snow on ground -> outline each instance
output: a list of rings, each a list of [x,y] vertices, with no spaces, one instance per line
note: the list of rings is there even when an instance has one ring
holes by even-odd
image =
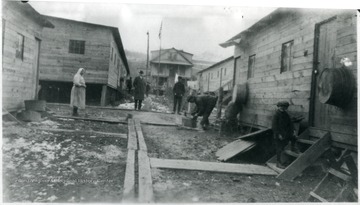
[[[157,97],[153,95],[149,95],[149,97],[147,97],[143,100],[142,105],[142,110],[154,111],[159,112],[167,113],[171,113],[170,109],[165,104],[158,102],[162,100],[156,98],[165,98],[161,96]],[[128,109],[133,110],[134,108],[134,102],[128,102],[119,105],[118,108],[124,109]]]

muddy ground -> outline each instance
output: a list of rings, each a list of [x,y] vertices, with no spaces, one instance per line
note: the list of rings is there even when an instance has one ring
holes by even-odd
[[[126,159],[126,139],[97,136],[78,133],[75,137],[68,133],[61,133],[25,131],[18,132],[17,125],[4,125],[4,156],[3,161],[4,201],[11,202],[121,202]],[[307,197],[324,175],[320,166],[306,168],[303,174],[291,182],[279,180],[274,176],[249,175],[163,169],[151,169],[155,199],[156,203],[199,203],[218,202],[222,203],[239,202],[306,202]],[[215,152],[219,149],[236,138],[239,134],[223,134],[221,137],[215,129],[204,132],[177,129],[176,127],[143,125],[142,129],[148,149],[149,157],[168,159],[183,159],[216,162]],[[91,117],[124,117],[131,113],[134,118],[147,122],[169,123],[175,121],[175,115],[146,112],[118,110],[87,109],[87,114]],[[47,119],[59,124],[57,128],[93,130],[122,133],[126,132],[126,125],[100,124],[96,122],[74,121],[54,119],[50,118]],[[259,146],[243,155],[230,160],[230,163],[241,163],[265,165],[266,160],[274,155],[264,150],[264,146]],[[49,178],[72,179],[80,179],[76,181],[68,181],[37,183],[25,181],[29,179],[49,179]],[[70,109],[66,106],[48,106],[56,115],[70,115]],[[95,182],[82,182],[81,179],[99,179]],[[46,152],[39,152],[40,148]],[[38,126],[35,122],[32,126]]]

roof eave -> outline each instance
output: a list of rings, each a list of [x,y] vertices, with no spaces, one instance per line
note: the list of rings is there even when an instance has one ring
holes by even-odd
[[[234,39],[226,41],[226,42],[218,44],[222,47],[225,48],[232,46],[239,45],[241,40],[241,38],[236,38],[238,39]]]

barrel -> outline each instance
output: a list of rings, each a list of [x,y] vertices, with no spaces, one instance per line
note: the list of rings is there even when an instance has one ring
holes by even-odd
[[[244,84],[238,84],[234,86],[232,94],[232,102],[234,102],[236,104],[245,104],[247,99],[248,93],[248,88],[246,83]]]
[[[325,68],[321,73],[319,79],[318,86],[317,86],[319,97],[319,101],[322,103],[332,105],[339,107],[343,107],[347,106],[352,99],[355,89],[355,81],[354,77],[352,73],[349,69],[345,68]]]

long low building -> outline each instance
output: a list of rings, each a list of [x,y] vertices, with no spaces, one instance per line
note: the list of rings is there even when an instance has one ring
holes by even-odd
[[[216,63],[205,69],[200,71],[197,73],[199,86],[200,91],[205,92],[213,92],[219,89],[221,85],[225,89],[223,90],[227,91],[231,90],[233,85],[233,80],[234,60],[233,56],[230,57],[225,59],[221,61]]]
[[[289,112],[293,115],[301,115],[306,118],[301,122],[306,125],[329,131],[332,136],[348,136],[336,138],[338,144],[351,149],[357,148],[357,86],[356,82],[357,76],[357,23],[356,10],[304,9],[295,9],[279,8],[250,27],[222,44],[223,47],[234,46],[234,61],[235,65],[234,78],[236,84],[246,84],[248,88],[248,97],[244,104],[240,115],[242,123],[265,127],[270,127],[277,101],[285,100],[290,102]],[[342,65],[342,59],[348,59],[347,68]]]

